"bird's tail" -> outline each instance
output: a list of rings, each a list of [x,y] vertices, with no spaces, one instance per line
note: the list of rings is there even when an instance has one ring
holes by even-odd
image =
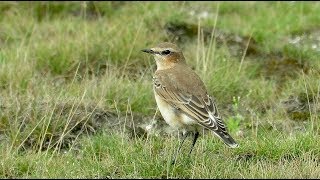
[[[227,133],[220,131],[214,131],[214,135],[215,134],[220,138],[222,139],[225,144],[231,148],[235,148],[239,147],[238,143],[236,143],[236,141]]]

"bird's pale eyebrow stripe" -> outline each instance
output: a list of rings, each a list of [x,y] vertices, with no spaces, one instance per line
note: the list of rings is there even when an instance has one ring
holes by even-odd
[[[163,48],[158,47],[154,48],[151,48],[151,50],[153,50],[156,54],[160,54],[160,52],[167,50],[168,50],[172,52],[177,52],[177,50],[170,48]]]

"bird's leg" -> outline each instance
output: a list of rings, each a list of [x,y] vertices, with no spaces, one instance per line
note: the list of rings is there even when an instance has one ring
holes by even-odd
[[[189,132],[185,132],[183,135],[182,139],[176,152],[174,156],[171,164],[173,164],[171,165],[175,164],[176,158],[185,140],[189,134]]]
[[[200,132],[196,131],[192,134],[194,134],[194,136],[191,148],[189,154],[190,155],[198,138],[199,137],[199,133]]]

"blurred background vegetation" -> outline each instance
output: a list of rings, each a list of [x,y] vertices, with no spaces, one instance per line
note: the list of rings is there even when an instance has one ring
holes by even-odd
[[[320,152],[319,146],[320,88],[320,15],[320,4],[315,2],[117,2],[0,2],[0,156],[1,162],[0,177],[134,177],[176,178],[281,177],[293,178],[320,177],[318,165]],[[202,134],[193,156],[188,158],[185,152],[181,154],[180,164],[170,167],[170,157],[178,143],[177,135],[163,121],[154,101],[151,80],[156,67],[152,58],[139,51],[164,41],[177,43],[182,49],[188,63],[204,81],[210,94],[215,97],[219,110],[231,133],[240,144],[240,148],[233,150],[226,148],[221,141],[207,132]]]

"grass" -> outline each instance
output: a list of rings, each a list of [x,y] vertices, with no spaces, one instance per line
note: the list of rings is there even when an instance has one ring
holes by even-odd
[[[277,178],[282,177],[287,178],[294,177],[301,178],[305,177],[312,178],[319,177],[318,170],[319,143],[311,140],[315,137],[309,134],[300,134],[288,137],[283,136],[279,132],[272,135],[264,135],[260,136],[255,139],[250,138],[245,141],[241,141],[242,146],[238,149],[234,150],[227,148],[210,135],[200,139],[199,143],[191,157],[186,156],[187,151],[180,154],[178,164],[174,166],[170,166],[170,159],[173,153],[173,148],[178,145],[174,138],[164,139],[157,137],[152,137],[146,141],[141,139],[131,140],[124,136],[118,133],[102,133],[95,136],[85,138],[80,141],[81,145],[80,150],[72,150],[68,152],[57,154],[41,152],[37,153],[30,151],[19,153],[14,153],[2,152],[2,173],[8,177],[16,177],[21,176],[29,178],[32,177],[64,177],[75,178],[98,177],[103,178],[107,177],[120,178],[138,178],[149,177],[158,178],[162,177],[189,178],[230,178],[234,177],[249,178],[259,177],[264,178]]]
[[[95,2],[1,2],[0,10],[0,178],[58,178],[211,178],[319,178],[319,106],[320,89],[319,78],[320,67],[318,50],[310,47],[320,44],[316,38],[300,45],[290,43],[290,37],[318,32],[320,3],[306,2]],[[151,85],[155,64],[151,58],[139,51],[163,41],[173,41],[173,36],[166,32],[166,23],[182,22],[196,26],[195,32],[179,34],[184,40],[175,42],[182,48],[187,61],[205,82],[209,93],[215,97],[219,110],[231,133],[240,144],[239,149],[229,149],[219,139],[208,133],[202,135],[191,156],[187,156],[190,139],[181,152],[176,165],[170,165],[172,155],[179,142],[176,136],[164,135],[158,130],[167,128],[157,124],[152,133],[146,136],[139,134],[141,128],[153,122],[161,122],[162,118],[157,111]],[[208,42],[205,37],[205,28],[212,32],[221,31],[228,35],[222,43],[211,34]],[[246,37],[250,37],[250,42],[254,42],[258,53],[244,54],[249,49]],[[244,45],[237,46],[239,50],[231,49],[238,45],[230,34],[239,36]],[[233,41],[228,41],[229,36]]]

